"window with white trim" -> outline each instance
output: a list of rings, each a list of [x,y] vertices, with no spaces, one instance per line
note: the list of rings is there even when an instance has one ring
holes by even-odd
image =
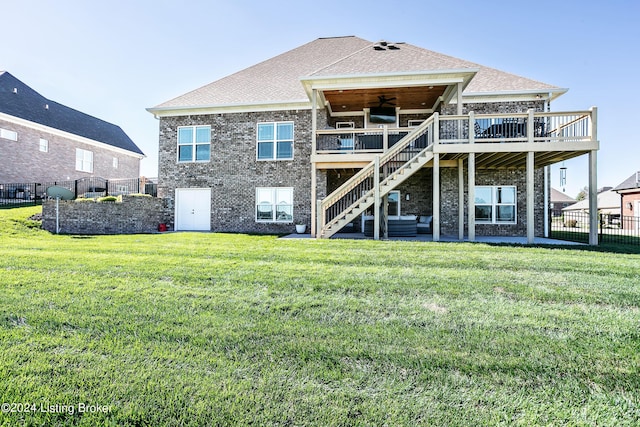
[[[477,186],[475,189],[475,218],[477,223],[496,224],[515,224],[517,220],[516,214],[517,210],[516,205],[516,199],[517,191],[515,186]]]
[[[206,162],[210,160],[211,130],[211,126],[186,126],[178,128],[178,162]]]
[[[49,141],[45,139],[41,138],[39,140],[39,151],[42,152],[48,152],[49,150]]]
[[[277,187],[275,188],[256,188],[256,222],[274,222],[293,223],[293,188],[283,187]]]
[[[112,167],[115,169],[117,169],[119,165],[119,161],[117,157],[113,157],[112,163]]]
[[[17,141],[18,136],[17,132],[1,128],[0,129],[0,137],[6,139],[14,141]]]
[[[257,160],[293,160],[294,122],[270,122],[268,123],[258,123],[257,128]]]
[[[77,148],[76,151],[76,170],[86,172],[93,173],[93,152]]]

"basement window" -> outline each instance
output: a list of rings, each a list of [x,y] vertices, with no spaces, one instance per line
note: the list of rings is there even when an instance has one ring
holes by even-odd
[[[515,186],[477,186],[475,189],[475,211],[476,223],[481,224],[514,224],[517,222],[516,213],[516,196],[517,192]]]

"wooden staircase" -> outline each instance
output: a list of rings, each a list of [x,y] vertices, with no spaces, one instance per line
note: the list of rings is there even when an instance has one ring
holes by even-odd
[[[368,165],[323,200],[320,205],[319,219],[317,238],[328,238],[332,236],[368,209],[375,203],[376,197],[382,198],[396,188],[433,159],[434,117],[427,120],[397,143],[389,150],[377,159]]]

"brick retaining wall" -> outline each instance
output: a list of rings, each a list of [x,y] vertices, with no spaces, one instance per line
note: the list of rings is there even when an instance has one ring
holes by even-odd
[[[168,223],[173,213],[166,200],[158,198],[139,196],[122,196],[122,202],[59,201],[59,217],[60,233],[69,234],[123,234],[152,233],[158,231],[158,225],[162,223]],[[56,200],[48,200],[43,203],[43,229],[56,233]]]

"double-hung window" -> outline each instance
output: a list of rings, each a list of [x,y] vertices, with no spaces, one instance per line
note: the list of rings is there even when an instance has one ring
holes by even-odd
[[[178,128],[178,162],[205,162],[210,160],[211,130],[211,126],[187,126]]]
[[[280,222],[289,223],[293,222],[293,188],[281,187],[276,188],[256,188],[256,222]]]
[[[76,151],[76,170],[84,172],[93,173],[93,152],[77,148]]]
[[[516,217],[516,196],[517,192],[515,186],[477,186],[475,189],[475,215],[477,223],[498,224],[515,224],[517,220]]]
[[[257,132],[257,156],[258,160],[293,160],[294,125],[293,122],[270,122],[268,123],[258,123]]]

